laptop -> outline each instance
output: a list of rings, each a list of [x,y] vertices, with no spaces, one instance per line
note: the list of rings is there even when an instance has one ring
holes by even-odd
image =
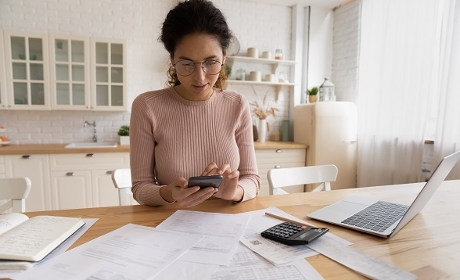
[[[310,218],[338,225],[367,233],[385,238],[391,238],[424,208],[436,190],[442,183],[453,168],[460,158],[460,150],[443,158],[431,176],[410,206],[377,200],[367,197],[351,196],[330,205],[322,208],[307,215]]]

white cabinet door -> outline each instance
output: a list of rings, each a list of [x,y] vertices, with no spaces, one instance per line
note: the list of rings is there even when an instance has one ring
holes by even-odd
[[[60,209],[68,209],[70,205],[77,208],[91,207],[112,206],[118,205],[118,192],[111,179],[111,174],[114,169],[129,167],[129,153],[97,153],[93,154],[58,154],[50,156],[50,167],[53,179],[52,181],[53,199],[58,200],[52,204]],[[73,200],[79,200],[73,204]]]
[[[26,211],[34,211],[51,210],[49,189],[50,183],[49,159],[48,155],[6,155],[5,157],[6,177],[28,177],[31,181],[31,189],[25,203],[26,205]]]
[[[3,32],[4,31],[0,30],[0,110],[8,108],[6,84],[5,67],[6,61],[5,63],[4,51],[4,47]]]
[[[49,91],[49,70],[48,47],[46,35],[21,32],[12,32],[4,31],[5,56],[7,91],[7,109],[24,110],[50,110]]]
[[[92,94],[91,101],[91,109],[101,111],[127,111],[126,76],[126,43],[124,40],[92,38],[91,43],[91,90]]]
[[[261,186],[260,190],[259,195],[269,195],[269,187],[268,180],[267,176],[268,170],[275,168],[296,167],[301,166],[305,166],[306,149],[261,149],[256,151],[256,157],[258,169],[259,174],[261,178]],[[295,186],[283,188],[288,192],[303,192],[303,185],[301,186]]]
[[[70,35],[56,35],[53,34],[49,35],[51,79],[51,108],[59,110],[90,110],[90,65],[89,42],[89,38],[80,36]]]
[[[111,178],[112,170],[96,170],[92,172],[92,192],[93,204],[99,207],[111,206],[115,206],[119,205],[118,190],[115,188]]]
[[[51,172],[51,202],[53,210],[72,209],[93,207],[92,201],[91,182],[91,171],[75,171],[73,172]]]

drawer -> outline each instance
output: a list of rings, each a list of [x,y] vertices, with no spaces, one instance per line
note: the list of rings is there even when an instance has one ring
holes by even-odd
[[[50,155],[50,170],[54,171],[87,170],[104,169],[108,169],[125,168],[129,167],[129,153],[102,153],[86,154],[74,154],[68,155],[64,154]]]
[[[270,168],[277,168],[295,166],[301,166],[305,165],[306,153],[306,149],[275,149],[271,150],[256,150],[256,157],[258,166],[270,166]]]

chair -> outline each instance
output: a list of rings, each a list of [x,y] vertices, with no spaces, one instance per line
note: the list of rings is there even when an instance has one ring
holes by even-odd
[[[112,180],[114,184],[115,188],[119,189],[118,190],[119,198],[119,205],[122,206],[128,205],[132,205],[131,199],[132,197],[131,187],[132,185],[130,168],[122,168],[118,169],[115,169],[112,173]]]
[[[25,177],[19,177],[17,178],[0,178],[0,201],[4,201],[4,203],[0,205],[0,213],[6,212],[7,210],[12,209],[12,212],[18,213],[25,212],[25,200],[28,196],[31,188],[31,182],[29,178]]]
[[[278,194],[284,194],[288,193],[281,188],[295,185],[320,184],[311,191],[316,192],[323,190],[323,189],[327,191],[331,190],[330,182],[336,181],[338,170],[335,165],[319,165],[317,166],[309,166],[285,168],[270,169],[267,174],[269,185],[269,195]]]

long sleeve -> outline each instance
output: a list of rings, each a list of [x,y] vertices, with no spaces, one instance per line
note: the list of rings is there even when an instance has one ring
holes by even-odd
[[[141,94],[134,100],[131,113],[130,134],[130,155],[134,197],[140,204],[155,205],[161,205],[169,203],[161,197],[159,190],[162,186],[170,183],[179,177],[187,178],[191,176],[200,175],[209,162],[216,162],[219,166],[226,163],[230,164],[232,170],[238,169],[240,173],[239,184],[244,190],[243,201],[254,198],[258,193],[260,186],[260,176],[258,175],[252,133],[252,121],[248,102],[243,96],[232,92],[222,91],[215,91],[212,97],[205,101],[189,101],[180,97],[173,88]]]

